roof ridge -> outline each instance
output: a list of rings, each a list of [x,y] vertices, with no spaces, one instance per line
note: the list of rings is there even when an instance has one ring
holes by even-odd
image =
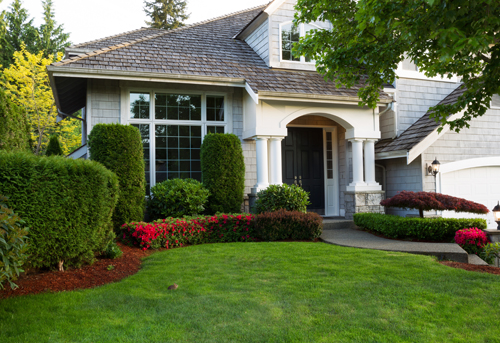
[[[180,27],[175,29],[169,30],[161,30],[162,32],[119,44],[105,48],[97,49],[90,52],[57,62],[52,64],[52,66],[62,66],[73,62],[105,53],[114,50],[132,45],[162,36],[167,34],[184,30],[190,28],[216,21],[224,19],[240,14],[254,10],[265,6],[267,5],[256,6],[243,10],[234,12],[224,15],[188,25]],[[146,29],[147,28],[142,28],[138,30]],[[134,32],[139,30],[131,31],[129,32]],[[100,39],[99,41],[104,39]]]
[[[143,30],[150,29],[150,28],[141,27],[141,28],[124,32],[114,35],[109,36],[94,40],[81,43],[74,45],[72,45],[68,48],[77,48],[86,45],[99,42],[105,40],[122,36],[128,34],[136,32]]]

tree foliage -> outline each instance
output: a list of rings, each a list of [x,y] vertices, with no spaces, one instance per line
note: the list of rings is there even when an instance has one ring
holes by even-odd
[[[411,59],[428,78],[438,76],[449,78],[455,75],[461,78],[467,89],[455,104],[435,106],[433,115],[436,120],[456,131],[469,126],[468,122],[473,118],[483,115],[489,107],[492,95],[500,93],[500,2],[496,0],[358,0],[298,0],[296,22],[301,23],[320,21],[331,21],[333,30],[313,30],[296,45],[296,52],[302,55],[313,56],[319,73],[339,86],[352,87],[365,80],[358,93],[361,105],[376,106],[383,83],[394,83],[396,76],[395,71],[399,63],[406,58]],[[459,119],[450,119],[449,115],[463,111]]]
[[[28,122],[25,111],[10,101],[3,90],[0,86],[0,150],[13,151],[31,151],[30,142],[30,131]]]
[[[0,79],[0,85],[6,89],[7,96],[17,105],[26,111],[31,129],[31,138],[34,144],[34,150],[35,154],[41,154],[47,145],[51,134],[57,133],[61,139],[61,146],[64,154],[68,154],[73,149],[80,145],[81,140],[80,121],[72,119],[66,119],[56,124],[57,110],[50,85],[46,68],[50,64],[61,59],[62,55],[60,52],[56,57],[52,56],[44,57],[43,51],[32,55],[23,44],[20,51],[14,52],[14,63],[7,68],[3,70],[3,79]]]
[[[55,135],[50,137],[49,143],[47,148],[46,153],[47,156],[58,155],[64,155],[63,151],[62,151],[57,135],[56,137]]]
[[[64,32],[63,25],[57,25],[53,9],[53,0],[46,0],[42,2],[44,13],[44,20],[39,29],[38,44],[38,50],[43,51],[45,57],[55,55],[59,52],[64,52],[64,48],[70,45],[69,40],[69,34]]]
[[[186,12],[187,1],[183,0],[144,0],[144,11],[151,20],[145,22],[151,27],[169,30],[184,26],[183,21],[187,20],[189,16]]]

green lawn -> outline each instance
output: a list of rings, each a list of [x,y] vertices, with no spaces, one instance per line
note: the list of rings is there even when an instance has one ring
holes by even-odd
[[[450,268],[440,265],[430,257],[341,247],[320,243],[235,243],[231,244],[209,244],[160,252],[146,259],[139,273],[120,282],[91,290],[47,294],[0,300],[0,342],[427,342],[500,342],[500,277]],[[167,287],[175,282],[180,286],[176,291],[168,291]]]

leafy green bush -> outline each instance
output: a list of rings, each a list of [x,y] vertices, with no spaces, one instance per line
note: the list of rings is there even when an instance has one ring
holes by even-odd
[[[60,155],[60,156],[64,155],[63,151],[61,147],[57,136],[51,136],[49,142],[46,152],[46,156]]]
[[[68,159],[60,156],[40,157],[27,153],[14,153],[0,152],[0,192],[9,198],[10,207],[30,226],[28,254],[30,255],[28,262],[31,267],[54,267],[62,261],[65,265],[79,265],[85,262],[92,262],[96,253],[102,251],[113,237],[111,217],[118,197],[118,180],[115,174],[94,161]]]
[[[500,242],[495,242],[497,243],[489,243],[484,246],[482,251],[479,255],[481,258],[489,264],[493,264],[495,259],[496,258],[500,258]]]
[[[274,212],[267,212],[257,215],[255,223],[256,236],[263,240],[272,241],[288,239],[299,240],[313,240],[321,235],[323,226],[321,216],[313,212],[305,213],[297,211],[289,211],[282,209],[280,209]]]
[[[199,214],[203,212],[210,193],[205,189],[201,183],[193,179],[170,179],[157,184],[151,188],[151,195],[148,202],[148,214],[154,219],[173,217],[180,217]]]
[[[120,188],[120,193],[118,203],[113,214],[113,221],[115,230],[119,230],[120,225],[133,221],[139,221],[143,220],[145,203],[145,187],[146,183],[145,178],[145,170],[142,141],[139,130],[135,127],[129,125],[111,124],[96,124],[88,138],[88,143],[90,159],[99,162],[118,176]]]
[[[219,212],[229,213],[240,212],[244,197],[245,164],[240,140],[235,134],[208,134],[205,137],[201,147],[201,166],[203,178],[203,183],[210,193],[208,205],[208,213],[213,214]]]
[[[104,251],[102,255],[102,257],[110,259],[115,259],[121,257],[123,253],[119,247],[114,240],[113,240],[109,242]]]
[[[354,215],[354,223],[361,228],[378,233],[390,238],[397,238],[402,239],[407,238],[431,241],[444,241],[448,240],[451,242],[457,231],[464,228],[473,227],[481,229],[486,229],[486,220],[482,219],[465,219],[443,218],[407,218],[391,215],[368,213],[358,213]]]
[[[289,211],[293,211],[306,212],[307,206],[310,204],[309,199],[309,193],[305,191],[300,187],[296,185],[290,185],[285,184],[281,185],[271,185],[257,194],[258,198],[255,203],[255,213],[273,212],[282,209]]]
[[[144,250],[164,247],[168,249],[189,245],[193,245],[207,243],[240,242],[253,241],[255,236],[254,227],[254,216],[250,214],[239,214],[231,215],[221,214],[216,216],[196,217],[172,218],[163,219],[152,223],[144,223],[144,222],[124,224],[121,228],[120,238],[125,242],[138,246]]]
[[[3,289],[3,282],[8,281],[12,289],[18,288],[13,282],[19,277],[19,273],[25,271],[21,269],[27,258],[26,252],[27,246],[25,239],[29,229],[23,227],[24,222],[10,209],[6,205],[7,198],[1,195],[0,196],[0,275],[0,289]]]
[[[0,87],[0,150],[13,151],[31,151],[30,144],[30,129],[26,115],[24,111],[12,102],[10,100],[2,89]]]

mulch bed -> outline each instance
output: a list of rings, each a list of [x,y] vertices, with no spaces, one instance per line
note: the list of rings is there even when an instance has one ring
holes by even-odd
[[[80,269],[67,270],[63,272],[55,271],[34,271],[22,274],[15,282],[19,287],[13,291],[7,283],[5,289],[0,291],[0,299],[11,297],[48,292],[71,291],[71,290],[93,288],[121,280],[138,272],[141,266],[142,258],[150,255],[156,251],[152,250],[144,251],[135,247],[131,247],[118,243],[118,244],[124,255],[117,259],[98,259],[93,265],[85,266]],[[441,261],[440,263],[450,267],[464,269],[470,271],[482,272],[500,275],[500,268],[489,266],[480,266],[463,263],[448,261]],[[290,243],[293,240],[285,240]],[[110,270],[109,265],[114,267]],[[314,242],[319,242],[318,238]]]

